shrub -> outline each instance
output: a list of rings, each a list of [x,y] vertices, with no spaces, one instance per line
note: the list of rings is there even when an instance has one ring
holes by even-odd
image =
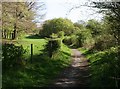
[[[45,47],[44,51],[47,52],[48,56],[51,58],[53,54],[59,50],[61,46],[61,41],[58,39],[49,38],[48,41],[48,42],[45,46]]]
[[[92,87],[97,87],[95,86],[100,87],[102,86],[103,87],[111,87],[115,88],[119,86],[120,86],[120,80],[117,80],[120,78],[120,64],[119,66],[120,61],[118,57],[119,57],[118,52],[118,47],[114,48],[116,47],[110,47],[112,48],[102,51],[100,51],[96,53],[93,55],[93,53],[90,57],[91,63],[91,75],[92,73],[91,79]],[[117,78],[118,78],[118,79],[114,79]],[[94,84],[95,83],[97,84]]]
[[[98,36],[95,40],[96,40],[94,48],[96,50],[103,50],[108,49],[114,46],[115,46],[115,44],[114,37],[112,35],[106,34],[108,35],[104,34],[102,36]]]
[[[80,37],[77,35],[70,35],[72,36],[68,36],[64,38],[63,43],[70,46],[71,47],[76,47],[74,48],[78,47],[81,47],[82,46],[81,43],[82,45]]]
[[[86,29],[82,30],[82,31],[78,33],[78,39],[80,43],[80,46],[87,48],[91,48],[92,47],[94,43],[94,39],[92,37],[91,33],[89,29]]]
[[[26,51],[24,50],[22,46],[16,46],[13,44],[5,44],[4,46],[3,44],[2,51],[3,51],[2,54],[3,57],[2,58],[3,68],[6,68],[4,69],[9,68],[15,66],[18,64],[22,63],[22,59],[23,55]]]
[[[67,45],[71,45],[72,44],[71,39],[71,38],[72,37],[68,36],[63,39],[63,43]]]
[[[73,23],[69,20],[67,19],[60,18],[56,18],[54,19],[45,21],[42,27],[44,29],[40,30],[40,32],[39,33],[41,37],[51,37],[49,36],[53,34],[52,33],[58,34],[61,30],[62,31],[66,34],[64,35],[68,35],[72,34],[74,27]]]

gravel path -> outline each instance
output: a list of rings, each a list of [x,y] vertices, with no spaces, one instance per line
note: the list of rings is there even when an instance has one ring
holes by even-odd
[[[89,84],[89,67],[87,59],[76,49],[72,49],[72,55],[71,53],[72,58],[72,62],[70,66],[61,72],[61,73],[55,81],[53,85],[53,87],[90,87],[88,86]]]

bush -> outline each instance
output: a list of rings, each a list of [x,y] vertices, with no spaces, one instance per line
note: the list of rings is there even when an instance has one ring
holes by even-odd
[[[71,38],[72,37],[68,36],[63,39],[63,43],[67,45],[71,45],[72,44],[71,39]]]
[[[82,31],[78,33],[78,39],[80,43],[80,46],[87,48],[91,48],[92,47],[94,43],[94,38],[93,40],[92,35],[89,29],[86,29],[82,30]]]
[[[117,88],[115,87],[120,87],[120,80],[114,78],[120,78],[120,64],[119,66],[120,61],[118,57],[119,56],[118,54],[118,50],[117,46],[115,49],[115,47],[111,47],[111,48],[106,50],[97,52],[98,53],[93,54],[90,56],[91,64],[91,75],[92,73],[91,79],[92,87],[97,87],[95,86],[99,87],[103,86],[101,87],[112,87]],[[97,84],[94,84],[95,83]]]
[[[58,39],[49,38],[48,41],[48,42],[45,46],[45,47],[44,51],[47,52],[48,56],[51,58],[53,54],[59,50],[61,46],[61,41]]]
[[[74,27],[73,23],[69,20],[67,19],[60,18],[56,18],[54,19],[45,21],[42,27],[44,29],[40,30],[40,32],[39,33],[41,37],[50,37],[50,35],[54,34],[52,33],[57,34],[61,31],[62,31],[66,34],[64,35],[68,35],[72,34]]]
[[[96,39],[96,40],[94,48],[96,50],[105,50],[115,46],[115,44],[114,37],[112,35],[106,34],[108,35],[105,34],[101,36],[98,36]]]
[[[6,44],[2,46],[2,52],[3,50],[2,55],[3,56],[2,59],[3,67],[4,69],[12,67],[17,65],[18,64],[22,63],[22,59],[23,55],[26,51],[24,50],[22,46],[16,46],[13,44]]]
[[[80,42],[81,44],[80,40],[79,40],[77,35],[72,35],[68,37],[65,37],[64,41],[63,39],[63,43],[65,43],[65,44],[70,46],[71,47],[80,47]]]

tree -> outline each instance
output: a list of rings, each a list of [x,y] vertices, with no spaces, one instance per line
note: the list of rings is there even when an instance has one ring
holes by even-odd
[[[64,35],[68,35],[72,33],[74,29],[74,25],[73,24],[70,20],[61,18],[56,18],[54,19],[45,21],[43,25],[43,29],[40,33],[40,35],[46,37],[51,37],[49,36],[53,34],[52,33],[58,34],[61,30],[62,31],[66,34]]]
[[[2,34],[3,38],[7,39],[5,38],[16,39],[19,35],[20,34],[22,33],[20,32],[28,32],[36,28],[35,22],[32,20],[34,20],[34,16],[36,16],[36,9],[34,9],[39,7],[37,5],[36,7],[36,2],[2,2],[3,9],[2,10]],[[41,9],[44,4],[43,5],[41,4],[42,5],[41,7]]]
[[[109,25],[109,29],[108,27],[110,34],[111,32],[111,36],[112,34],[115,38],[115,40],[114,40],[117,46],[118,44],[119,46],[119,38],[120,34],[119,36],[120,30],[120,2],[93,2],[94,4],[93,8],[94,7],[95,8],[99,8],[101,11],[101,13],[105,13],[105,15],[106,15],[104,20],[105,20],[106,25]]]
[[[77,27],[82,30],[83,28],[84,30],[84,28],[83,24],[75,23],[74,22],[74,26]]]
[[[106,32],[106,36],[105,33],[103,36],[102,34],[102,44],[105,43],[107,47],[111,44],[112,44],[112,48],[111,46],[110,45],[109,50],[110,48],[111,47],[112,51],[110,49],[108,52],[108,50],[106,51],[110,54],[110,58],[108,55],[107,53],[107,58],[109,58],[109,59],[112,58],[112,60],[110,64],[109,65],[111,68],[111,65],[113,69],[112,71],[113,73],[112,75],[108,74],[108,71],[107,73],[107,77],[112,77],[110,76],[114,77],[114,81],[113,79],[112,82],[116,82],[111,85],[115,87],[113,88],[119,88],[120,85],[119,80],[120,71],[118,71],[120,68],[119,62],[120,64],[119,56],[120,50],[119,52],[120,39],[119,41],[120,34],[119,36],[120,30],[120,2],[118,2],[111,0],[111,2],[92,2],[96,5],[94,5],[95,8],[99,8],[101,11],[101,13],[105,13],[105,16],[103,20],[104,22],[104,29]],[[111,52],[113,52],[114,51],[114,53],[109,53]],[[115,48],[116,50],[115,52],[114,50]],[[105,42],[103,42],[103,41],[107,41]],[[98,45],[100,45],[99,42]],[[113,63],[113,65],[112,65],[111,64]],[[108,69],[109,69],[109,68],[105,68]],[[107,62],[108,64],[108,61]]]
[[[47,40],[47,45],[46,43],[44,51],[48,53],[46,54],[51,58],[54,54],[58,52],[61,47],[61,39],[56,37],[58,36],[57,35],[53,33],[50,37],[50,38],[45,39]]]
[[[28,22],[28,21],[30,22],[32,20],[33,16],[33,12],[28,10],[28,8],[25,2],[19,2],[21,3],[15,2],[3,2],[2,4],[3,8],[3,12],[2,10],[3,14],[2,13],[3,20],[2,18],[3,26],[3,30],[2,28],[3,32],[4,36],[5,34],[5,38],[9,38],[9,37],[6,37],[6,34],[10,36],[11,37],[10,38],[15,39],[17,38],[18,33],[20,33],[22,29],[23,31],[26,26],[26,28],[28,27],[23,24]]]
[[[93,20],[89,20],[87,23],[86,28],[89,29],[90,29],[92,36],[95,37],[99,35],[100,35],[100,33],[102,29],[101,24],[97,21],[92,19]]]

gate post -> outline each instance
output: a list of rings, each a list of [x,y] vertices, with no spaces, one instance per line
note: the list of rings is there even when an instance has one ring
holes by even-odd
[[[31,64],[33,60],[33,44],[31,44]]]

